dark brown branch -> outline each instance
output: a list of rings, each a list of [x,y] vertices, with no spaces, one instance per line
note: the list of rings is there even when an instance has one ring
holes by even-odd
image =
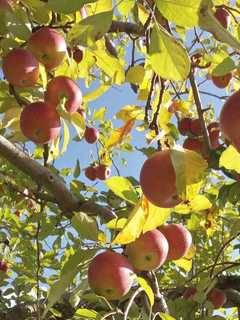
[[[30,177],[39,185],[41,185],[53,195],[56,200],[56,202],[63,211],[64,215],[71,218],[73,211],[82,211],[88,214],[101,216],[107,220],[111,219],[115,217],[114,213],[108,208],[97,204],[90,201],[86,201],[82,202],[69,191],[61,177],[54,174],[47,168],[44,167],[34,160],[32,159],[4,137],[0,134],[0,156],[8,161],[21,171]]]
[[[112,21],[112,23],[110,29],[109,28],[108,33],[119,33],[121,32],[129,34],[133,34],[141,36],[145,35],[144,34],[144,29],[142,26],[132,23],[117,21]]]

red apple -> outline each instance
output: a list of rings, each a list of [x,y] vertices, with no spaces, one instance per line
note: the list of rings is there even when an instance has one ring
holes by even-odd
[[[225,88],[227,87],[229,83],[232,78],[232,74],[231,73],[227,73],[227,74],[220,76],[213,76],[212,74],[212,81],[215,86],[219,88]]]
[[[99,138],[99,132],[96,128],[90,127],[86,127],[84,134],[84,137],[86,141],[90,144],[93,144],[97,142]]]
[[[8,270],[8,266],[7,262],[6,262],[2,260],[0,260],[0,271],[2,271],[6,273]]]
[[[91,262],[89,266],[88,273],[88,279],[89,285],[95,293],[99,295],[104,297],[109,300],[118,300],[126,294],[127,294],[131,287],[133,282],[132,276],[133,272],[133,267],[125,256],[110,250],[101,253],[94,258]]]
[[[201,123],[199,119],[193,119],[191,122],[191,126],[190,130],[193,135],[197,136],[201,136],[202,134],[202,130]]]
[[[183,118],[179,120],[178,125],[178,129],[181,134],[184,135],[188,134],[191,130],[191,125],[192,119],[188,117],[184,118]]]
[[[96,169],[96,174],[97,178],[101,180],[105,180],[109,178],[111,174],[111,169],[107,166],[100,164],[102,165],[97,166]]]
[[[168,242],[164,236],[159,230],[155,229],[156,230],[149,231],[141,235],[138,239],[131,243],[126,246],[126,253],[128,258],[135,268],[139,270],[146,271],[151,271],[160,267],[165,261],[167,257],[168,253]]]
[[[19,210],[18,210],[13,213],[19,218],[21,214]]]
[[[0,0],[0,12],[2,12],[6,11],[11,10],[11,6],[12,0]]]
[[[76,46],[73,50],[73,58],[75,61],[75,62],[79,64],[82,60],[83,58],[83,50],[77,47]]]
[[[209,124],[207,128],[209,133],[209,137],[212,149],[216,149],[219,148],[220,144],[219,142],[220,132],[220,126],[218,122],[213,122]]]
[[[184,142],[183,144],[183,148],[194,151],[200,153],[204,152],[203,151],[204,144],[203,146],[203,141],[197,138],[187,138]]]
[[[39,64],[35,57],[33,56],[31,52],[21,48],[16,48],[11,50],[3,60],[3,71],[4,75],[8,82],[17,87],[30,87],[34,86],[37,82],[39,75]]]
[[[82,103],[82,94],[80,89],[76,83],[70,78],[65,76],[57,76],[50,81],[47,86],[47,90],[45,96],[45,101],[49,103],[54,106],[56,106],[60,103],[61,99],[66,98],[65,107],[65,108],[69,113],[73,113],[77,111],[81,105]]]
[[[88,179],[93,181],[96,180],[97,176],[97,172],[96,167],[90,166],[86,168],[85,171],[85,175]]]
[[[220,6],[220,7],[217,8],[215,13],[215,17],[226,30],[230,25],[230,16],[227,10]]]
[[[195,287],[189,287],[184,291],[183,296],[184,297],[182,298],[187,299],[191,298],[196,294],[197,290]]]
[[[149,158],[145,161],[142,167],[140,174],[140,185],[142,189],[143,193],[150,202],[159,207],[163,207],[168,208],[175,206],[181,202],[177,194],[176,183],[176,177],[175,170],[172,163],[171,157],[170,150],[164,150],[155,153]]]
[[[21,114],[20,119],[20,126],[23,133],[26,137],[34,142],[43,144],[48,143],[52,141],[59,135],[61,128],[61,123],[60,118],[58,114],[54,108],[50,105],[46,103],[42,102],[36,102],[28,105],[24,108]]]
[[[64,38],[57,30],[46,27],[43,27],[37,31],[32,34],[28,42],[29,48],[38,60],[49,70],[53,69],[60,65],[66,55],[67,49],[66,43]]]
[[[176,260],[181,258],[184,257],[187,252],[190,248],[192,244],[192,238],[191,234],[183,225],[179,224],[170,224],[162,226],[159,229],[167,239],[169,246],[168,256],[167,259],[170,260]]]
[[[209,293],[207,297],[207,298],[213,305],[215,309],[221,308],[226,302],[227,300],[226,294],[221,290],[217,288],[213,288]]]
[[[231,142],[240,153],[240,129],[239,131],[240,125],[240,91],[237,91],[227,99],[221,111],[220,116],[220,129],[226,139]]]

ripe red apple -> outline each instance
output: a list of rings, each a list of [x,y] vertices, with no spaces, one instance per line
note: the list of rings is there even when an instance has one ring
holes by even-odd
[[[183,146],[183,148],[194,151],[200,153],[204,152],[203,151],[203,141],[197,138],[188,138],[184,141]]]
[[[65,108],[69,113],[73,113],[77,111],[81,105],[82,103],[82,94],[80,89],[76,83],[70,78],[65,76],[57,76],[50,81],[47,86],[47,90],[45,96],[45,101],[49,103],[54,106],[57,106],[61,100],[61,99],[66,98],[65,107]]]
[[[21,214],[19,210],[18,210],[13,213],[19,218]]]
[[[83,50],[78,47],[74,47],[76,48],[73,48],[73,58],[75,61],[75,62],[79,64],[82,60],[83,58]]]
[[[149,231],[141,235],[138,239],[131,243],[126,246],[126,253],[129,259],[133,266],[139,270],[146,271],[151,271],[160,267],[165,261],[167,257],[168,253],[168,242],[164,236],[159,230],[155,229],[156,230]]]
[[[188,117],[184,118],[182,118],[178,123],[178,128],[179,132],[183,135],[187,135],[191,130],[191,125],[192,119]]]
[[[199,119],[193,119],[191,122],[191,126],[190,130],[193,135],[197,136],[201,136],[203,132],[202,131],[201,123]]]
[[[125,256],[110,250],[107,250],[94,257],[89,266],[88,273],[88,279],[89,285],[95,293],[104,297],[109,300],[118,300],[126,294],[127,294],[131,287],[133,282],[132,276],[133,272],[133,267]]]
[[[85,171],[85,175],[88,179],[93,181],[96,180],[97,176],[97,172],[96,167],[90,166],[86,168]]]
[[[215,13],[215,17],[226,30],[230,25],[230,16],[227,10],[220,6],[220,7],[217,8]]]
[[[2,260],[0,260],[0,271],[2,271],[6,273],[8,270],[8,266],[7,262],[6,262]]]
[[[12,0],[0,0],[0,12],[2,12],[6,11],[11,10],[11,6]]]
[[[109,178],[111,174],[111,169],[107,166],[100,164],[100,165],[96,167],[96,174],[97,178],[101,180],[105,180]]]
[[[30,87],[34,86],[37,82],[39,75],[39,64],[35,57],[33,56],[31,52],[21,48],[16,48],[11,50],[3,60],[3,71],[4,75],[8,82],[17,87]]]
[[[182,298],[187,299],[191,298],[196,294],[197,290],[195,287],[189,287],[184,291],[183,296],[184,297]]]
[[[225,295],[224,291],[217,288],[213,288],[209,293],[207,297],[207,298],[213,305],[215,309],[221,308],[226,302],[227,300],[226,293]]]
[[[215,149],[219,148],[220,144],[219,140],[220,134],[220,126],[218,122],[213,122],[209,124],[207,128],[209,133],[209,137],[211,145],[211,148],[215,150]]]
[[[227,99],[221,111],[220,116],[220,129],[226,139],[231,142],[240,153],[240,129],[239,131],[240,125],[240,91],[237,91]]]
[[[53,69],[60,65],[66,55],[67,49],[66,43],[64,38],[57,30],[46,27],[43,27],[37,31],[32,34],[28,41],[29,48],[38,60],[49,70]]]
[[[90,127],[86,127],[84,134],[84,137],[86,141],[90,144],[93,144],[97,142],[99,138],[99,132],[96,128]]]
[[[192,244],[192,238],[191,234],[183,225],[179,224],[170,224],[162,226],[159,229],[167,239],[169,246],[168,256],[167,259],[170,260],[176,260],[181,258],[184,257],[187,252],[190,248]]]
[[[220,76],[213,76],[212,74],[212,81],[215,86],[219,88],[225,88],[227,87],[229,83],[232,78],[232,74],[231,73],[227,73],[227,74]]]
[[[145,161],[142,167],[140,174],[140,185],[142,189],[143,193],[150,202],[157,206],[162,207],[168,208],[173,207],[180,203],[181,201],[177,194],[176,183],[176,177],[175,170],[172,163],[171,157],[170,150],[164,150],[155,153],[149,158]]]
[[[36,143],[44,144],[52,141],[59,135],[61,127],[61,123],[60,118],[58,114],[54,108],[50,105],[44,102],[36,102],[28,105],[24,108],[21,114],[20,119],[20,126],[23,133],[26,137]]]

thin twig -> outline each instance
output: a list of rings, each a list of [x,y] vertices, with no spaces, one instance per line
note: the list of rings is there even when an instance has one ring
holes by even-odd
[[[138,294],[139,295],[144,289],[141,287],[139,287],[133,294],[131,297],[131,299],[130,299],[124,312],[124,320],[127,320],[128,318],[128,314],[132,305],[134,301]]]

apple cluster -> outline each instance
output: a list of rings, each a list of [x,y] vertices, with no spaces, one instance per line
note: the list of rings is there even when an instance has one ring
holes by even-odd
[[[20,88],[28,88],[37,84],[39,76],[39,63],[43,64],[47,71],[51,71],[60,65],[65,57],[67,48],[64,37],[57,30],[47,27],[43,27],[32,33],[27,43],[27,48],[14,48],[7,54],[3,60],[3,72],[6,79],[12,86]],[[43,144],[51,142],[59,135],[61,128],[61,124],[60,117],[56,110],[58,105],[64,97],[66,100],[64,107],[71,114],[79,110],[82,104],[82,94],[80,89],[76,83],[70,78],[65,76],[58,76],[51,79],[47,86],[44,98],[44,101],[39,101],[31,103],[24,108],[21,114],[20,121],[20,126],[23,133],[26,137],[34,142]]]
[[[155,270],[162,266],[166,260],[176,260],[181,258],[186,255],[192,244],[192,237],[189,231],[181,224],[167,224],[169,225],[164,225],[157,229],[152,230],[140,235],[140,237],[133,242],[126,245],[124,255],[109,249],[97,255],[90,263],[88,271],[88,281],[90,286],[95,293],[104,297],[109,300],[118,300],[123,296],[128,293],[133,283],[133,274],[143,271],[150,271]]]
[[[92,165],[86,168],[85,171],[85,175],[89,180],[94,181],[97,179],[101,180],[105,180],[109,178],[111,174],[111,169],[107,166],[103,164],[98,164],[100,165]]]
[[[226,295],[224,291],[218,288],[213,288],[207,295],[207,301],[211,302],[215,310],[220,308],[226,303],[227,299]],[[197,289],[194,287],[189,287],[184,291],[183,296],[184,299],[192,299],[197,292]]]

